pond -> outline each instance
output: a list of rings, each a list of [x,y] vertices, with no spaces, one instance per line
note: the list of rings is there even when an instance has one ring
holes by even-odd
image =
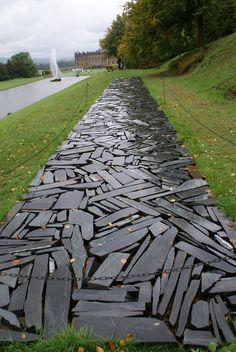
[[[46,79],[32,83],[9,89],[0,91],[0,119],[6,117],[9,113],[13,113],[44,98],[62,90],[84,79],[88,78],[88,76],[83,76],[79,77],[63,77],[60,82],[50,82],[50,79]]]

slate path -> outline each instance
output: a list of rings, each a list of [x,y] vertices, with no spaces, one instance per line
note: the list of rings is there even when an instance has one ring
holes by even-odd
[[[175,132],[139,79],[116,79],[77,126],[73,130],[57,152],[51,158],[33,181],[24,201],[17,205],[0,233],[0,339],[32,340],[37,338],[37,333],[43,326],[48,335],[61,329],[69,322],[79,329],[83,326],[89,327],[97,338],[123,338],[128,334],[133,334],[138,341],[175,343],[181,341],[188,345],[207,345],[212,341],[229,341],[233,339],[235,326],[229,317],[236,308],[236,258],[224,259],[235,255],[236,237],[230,222],[215,206],[213,199],[209,198],[206,180],[193,178],[194,163],[187,151],[177,139]]]

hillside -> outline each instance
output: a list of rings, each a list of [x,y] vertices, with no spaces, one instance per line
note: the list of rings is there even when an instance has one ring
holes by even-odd
[[[221,208],[236,222],[236,206],[235,202],[236,192],[236,90],[236,33],[209,44],[203,56],[198,63],[193,58],[196,52],[181,55],[181,57],[164,64],[157,73],[145,77],[144,81],[151,93],[157,100],[177,131],[179,136],[190,150],[202,174],[206,177]],[[180,75],[173,71],[173,64],[175,60],[183,66],[192,59],[192,63],[185,74]]]

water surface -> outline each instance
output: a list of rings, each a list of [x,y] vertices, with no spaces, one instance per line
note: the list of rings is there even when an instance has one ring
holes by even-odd
[[[63,77],[61,82],[50,82],[50,79],[46,79],[32,83],[1,91],[0,92],[0,119],[7,117],[8,113],[12,113],[17,111],[42,99],[66,88],[84,79],[88,78],[88,76],[83,76],[79,77]]]

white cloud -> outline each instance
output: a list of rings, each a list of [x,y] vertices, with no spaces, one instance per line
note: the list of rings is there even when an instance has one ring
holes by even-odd
[[[97,50],[99,46],[99,39],[104,36],[105,31],[117,14],[121,14],[125,0],[0,0],[0,56],[10,56],[20,51],[29,51],[32,57],[48,57],[52,48],[55,47],[59,57],[72,57],[75,51]]]

